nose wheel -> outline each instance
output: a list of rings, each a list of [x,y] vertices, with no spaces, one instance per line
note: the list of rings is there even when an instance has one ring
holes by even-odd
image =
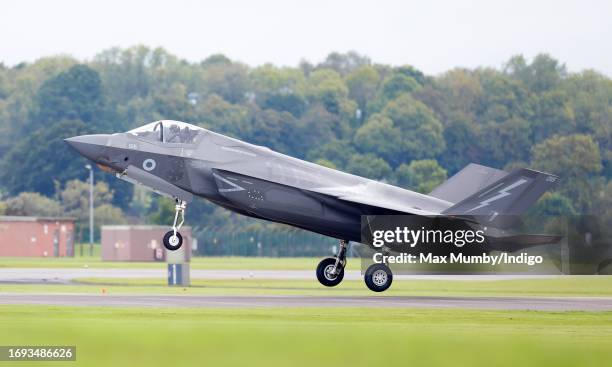
[[[173,224],[172,229],[165,234],[163,238],[163,243],[166,249],[173,251],[178,250],[182,246],[183,242],[183,238],[179,231],[183,224],[185,219],[186,202],[181,200],[177,200],[175,207],[175,215]]]

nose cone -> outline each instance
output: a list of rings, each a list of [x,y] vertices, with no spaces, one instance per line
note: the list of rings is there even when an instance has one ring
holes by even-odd
[[[108,142],[110,135],[104,134],[97,134],[93,135],[88,135],[76,136],[63,140],[76,150],[82,155],[87,158],[94,161],[98,161],[102,155]]]

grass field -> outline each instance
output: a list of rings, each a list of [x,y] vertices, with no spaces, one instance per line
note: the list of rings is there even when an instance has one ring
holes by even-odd
[[[191,269],[214,269],[237,270],[243,269],[254,270],[314,270],[321,258],[276,258],[254,257],[195,257],[191,259]],[[0,268],[81,268],[85,266],[95,268],[157,268],[164,267],[165,263],[147,262],[103,262],[98,255],[91,257],[87,256],[77,257],[71,258],[35,258],[13,257],[0,257]],[[360,259],[349,259],[347,270],[360,270]]]
[[[90,308],[30,306],[0,306],[0,345],[45,344],[77,346],[77,362],[64,363],[52,362],[53,366],[270,366],[374,366],[378,365],[395,366],[605,366],[612,360],[612,313],[569,312],[565,313],[406,309],[154,309]],[[41,362],[20,362],[18,366],[41,366]]]
[[[0,362],[0,366],[215,366],[290,366],[294,367],[326,365],[355,367],[384,365],[392,366],[605,366],[612,360],[612,312],[571,312],[493,311],[456,309],[294,308],[209,309],[28,306],[0,306],[0,345],[77,345],[77,362]],[[166,287],[164,279],[79,279],[77,284],[0,284],[0,292],[60,293],[253,295],[257,294],[407,296],[539,296],[612,297],[612,276],[574,276],[553,278],[483,281],[416,280],[396,280],[390,290],[382,294],[374,294],[366,289],[362,281],[345,281],[333,290],[322,286],[314,280],[270,280],[247,278],[240,280],[194,280],[189,288]],[[192,269],[274,269],[313,270],[319,259],[199,258],[192,261]],[[164,267],[158,263],[104,263],[94,258],[56,259],[3,259],[0,267],[112,267]],[[352,265],[358,269],[360,261],[354,260]]]

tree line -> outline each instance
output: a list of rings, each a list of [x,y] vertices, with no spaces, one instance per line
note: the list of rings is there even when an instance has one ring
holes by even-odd
[[[612,198],[612,79],[591,69],[571,74],[560,61],[542,53],[530,60],[515,55],[500,68],[453,69],[436,76],[427,75],[412,66],[381,65],[358,53],[332,53],[318,65],[303,60],[297,67],[279,67],[269,64],[253,68],[218,54],[196,63],[183,60],[160,48],[137,47],[105,50],[86,63],[67,56],[56,56],[8,67],[0,64],[0,213],[35,215],[73,213],[85,228],[84,208],[65,196],[83,190],[86,162],[64,144],[63,138],[83,134],[124,131],[161,118],[188,122],[305,160],[426,193],[470,162],[508,170],[517,167],[528,167],[560,175],[562,181],[555,191],[544,196],[534,210],[547,214],[590,213],[611,217]],[[108,222],[147,222],[170,223],[173,211],[172,202],[155,199],[146,191],[97,172],[100,217],[107,215]],[[189,223],[198,228],[254,229],[282,227],[239,218],[202,201],[189,207]]]

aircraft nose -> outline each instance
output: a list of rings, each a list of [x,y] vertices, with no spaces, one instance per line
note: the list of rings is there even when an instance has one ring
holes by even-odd
[[[63,140],[85,157],[94,161],[98,161],[100,157],[103,153],[106,146],[108,142],[110,135],[106,134],[97,134],[93,135],[87,135],[77,136],[65,139]]]

